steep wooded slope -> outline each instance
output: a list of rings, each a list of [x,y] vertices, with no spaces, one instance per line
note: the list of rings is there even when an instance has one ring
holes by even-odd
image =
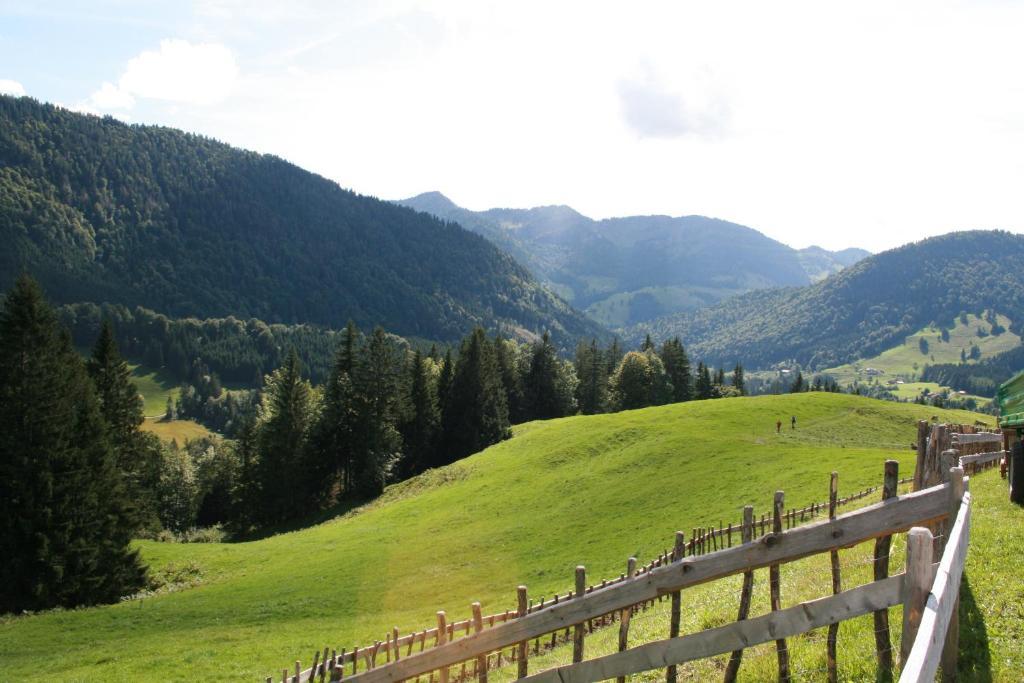
[[[90,301],[140,305],[174,316],[259,318],[268,322],[315,323],[341,328],[350,317],[365,328],[378,324],[397,334],[447,341],[457,339],[475,324],[525,333],[548,329],[567,344],[602,330],[537,283],[527,270],[485,240],[456,225],[340,188],[337,184],[277,158],[237,149],[216,141],[166,128],[125,124],[113,119],[82,115],[31,100],[3,96],[0,102],[0,289],[6,289],[22,269],[35,274],[55,303]]]

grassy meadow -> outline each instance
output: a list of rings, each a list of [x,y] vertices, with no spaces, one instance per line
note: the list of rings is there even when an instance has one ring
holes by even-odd
[[[936,383],[915,383],[925,365],[941,363],[959,363],[961,349],[969,354],[972,345],[978,345],[983,360],[1020,346],[1021,338],[1009,330],[1011,322],[1006,316],[996,315],[997,322],[1007,330],[998,335],[991,335],[992,325],[983,318],[969,313],[965,324],[958,318],[953,321],[954,328],[950,329],[948,341],[942,341],[941,330],[935,327],[926,327],[907,337],[901,345],[888,349],[878,355],[822,371],[833,376],[842,386],[857,381],[864,383],[875,379],[883,385],[890,380],[901,380],[914,386],[900,385],[892,387],[901,398],[915,398],[926,385],[933,392],[943,389]],[[921,353],[921,338],[927,342],[928,353]],[[884,374],[873,376],[867,372],[868,368],[879,370]],[[979,328],[986,336],[977,336]]]
[[[788,508],[826,499],[829,471],[839,470],[841,493],[880,484],[884,459],[898,459],[903,476],[913,471],[915,420],[937,415],[941,420],[973,422],[979,415],[842,395],[813,393],[694,402],[607,415],[573,417],[518,426],[512,439],[459,462],[389,488],[379,500],[317,526],[252,542],[231,544],[180,544],[145,541],[136,544],[153,571],[178,588],[116,605],[5,618],[0,624],[5,677],[20,678],[36,674],[44,660],[52,680],[259,680],[326,645],[340,648],[371,643],[395,625],[404,633],[432,625],[436,609],[446,609],[453,620],[466,617],[472,600],[481,600],[487,613],[515,606],[515,585],[525,584],[536,599],[571,587],[574,566],[585,563],[591,578],[618,576],[630,554],[644,562],[671,545],[674,530],[739,519],[743,504],[753,503],[757,514],[768,511],[774,490],[785,489]],[[723,582],[685,593],[686,630],[718,625],[735,617],[738,587]],[[785,567],[783,590],[787,602],[823,594],[829,585],[825,559],[813,558]],[[841,641],[840,654],[847,679],[873,679],[868,618]],[[822,667],[824,634],[811,634],[794,645],[798,672]],[[743,675],[758,680],[774,679],[771,650],[753,650]],[[636,619],[637,640],[667,630],[667,619],[655,609]],[[868,572],[866,546],[843,552],[851,583]],[[592,655],[614,639],[613,629],[588,640]],[[775,434],[775,420],[798,416],[798,429]],[[759,574],[755,611],[765,609],[765,578]],[[893,571],[899,571],[903,554],[896,548]],[[1012,557],[994,556],[997,567]]]

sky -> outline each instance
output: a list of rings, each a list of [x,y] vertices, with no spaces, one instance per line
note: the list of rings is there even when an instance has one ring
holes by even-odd
[[[643,214],[707,215],[748,225],[792,246],[860,247],[875,251],[954,230],[988,228],[1024,231],[1024,2],[728,2],[414,1],[345,2],[208,0],[186,1],[0,2],[0,92],[29,96],[81,111],[197,132],[240,147],[277,155],[362,193],[393,200],[436,189],[470,209],[566,204],[593,218]]]

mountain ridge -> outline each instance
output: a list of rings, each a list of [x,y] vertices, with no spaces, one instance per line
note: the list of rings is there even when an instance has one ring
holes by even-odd
[[[674,312],[694,310],[746,291],[768,287],[805,284],[848,265],[862,250],[843,250],[849,254],[819,250],[810,258],[750,227],[717,218],[655,214],[594,220],[563,204],[522,209],[496,208],[476,212],[462,207],[437,190],[395,202],[459,224],[486,237],[513,256],[556,292],[599,322],[613,328],[634,324]]]
[[[1024,257],[1024,237],[1004,231],[959,231],[912,243],[869,257],[810,286],[752,291],[691,314],[677,314],[632,327],[626,333],[627,340],[635,341],[650,333],[657,340],[679,335],[691,353],[713,364],[741,362],[752,368],[793,361],[813,370],[833,367],[881,352],[927,324],[944,324],[963,312],[978,313],[989,309],[1009,317],[1017,334],[1024,319],[1024,275],[1017,266]]]
[[[87,301],[139,305],[176,316],[259,318],[268,322],[320,324],[340,329],[350,318],[364,328],[380,325],[397,335],[454,342],[475,325],[528,338],[547,330],[563,345],[582,337],[607,336],[605,331],[544,288],[519,263],[486,240],[454,224],[374,198],[362,196],[274,156],[238,149],[208,138],[158,126],[143,126],[76,113],[27,98],[0,98],[0,235],[8,246],[0,256],[0,287],[6,288],[23,269],[33,273],[57,304]]]

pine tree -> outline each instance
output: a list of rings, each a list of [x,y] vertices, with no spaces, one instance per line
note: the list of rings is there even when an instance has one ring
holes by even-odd
[[[733,371],[732,384],[741,395],[745,395],[746,391],[745,382],[744,370],[741,364],[737,363]]]
[[[269,375],[266,382],[264,401],[264,420],[259,429],[260,484],[265,495],[263,509],[263,523],[270,524],[280,522],[297,516],[308,509],[308,473],[305,469],[307,452],[307,438],[313,413],[313,393],[310,384],[301,377],[301,365],[295,350],[291,349],[283,366]]]
[[[158,437],[139,431],[144,420],[142,399],[130,376],[128,365],[120,355],[109,319],[101,323],[100,333],[87,364],[87,371],[94,384],[106,427],[107,441],[114,450],[117,470],[123,478],[130,513],[137,528],[150,525],[155,521],[155,492],[159,477],[162,456]]]
[[[792,394],[793,393],[799,393],[804,392],[806,388],[803,376],[801,371],[798,371],[790,390]]]
[[[510,420],[513,424],[526,420],[526,405],[524,399],[523,381],[517,365],[517,346],[514,341],[503,339],[500,334],[495,337],[493,342],[496,361],[502,381],[506,396]]]
[[[403,440],[403,454],[401,472],[402,477],[409,477],[422,471],[430,461],[436,447],[440,417],[435,386],[428,369],[429,358],[424,358],[420,352],[416,351],[409,365],[409,394],[407,414],[401,429]]]
[[[616,371],[624,356],[624,352],[616,336],[613,340],[606,353],[606,373],[610,376]]]
[[[360,494],[368,497],[380,494],[401,454],[401,437],[397,429],[398,417],[398,364],[395,350],[381,327],[377,327],[373,332],[365,348],[365,358],[357,373],[356,391],[362,397],[358,404],[362,409],[357,419],[360,426],[355,466],[355,484]]]
[[[260,509],[262,504],[263,496],[260,474],[258,446],[258,435],[255,420],[246,418],[240,428],[234,445],[235,457],[238,461],[239,473],[231,494],[231,517],[230,528],[237,534],[243,534],[260,524],[261,518]]]
[[[607,407],[608,381],[607,366],[595,339],[591,339],[589,346],[581,341],[577,347],[575,361],[578,381],[576,397],[580,412],[584,414],[597,414],[605,411]]]
[[[719,367],[715,374],[713,382],[714,386],[720,387],[725,386],[725,378],[724,369],[720,368]]]
[[[702,361],[698,365],[695,390],[696,398],[700,400],[709,399],[713,397],[713,384],[709,370]]]
[[[447,450],[439,453],[438,464],[445,464],[479,451],[509,436],[508,409],[492,347],[486,338],[483,329],[478,327],[463,341],[455,367],[443,416],[444,441]]]
[[[664,342],[660,355],[667,375],[672,385],[672,401],[677,402],[690,401],[693,397],[693,389],[690,362],[681,341],[677,337]]]
[[[548,419],[565,416],[572,410],[571,395],[567,396],[560,385],[561,364],[551,343],[549,335],[546,331],[541,340],[533,344],[529,367],[524,378],[525,416],[527,420],[540,419]]]
[[[0,552],[5,561],[0,565],[0,613],[115,601],[143,586],[145,572],[137,554],[128,548],[133,523],[126,509],[126,495],[93,386],[81,361],[34,281],[22,275],[7,296],[0,312]]]
[[[650,334],[647,334],[644,340],[641,345],[640,350],[641,352],[652,351],[656,348]]]
[[[342,334],[324,390],[322,409],[311,431],[309,443],[310,476],[314,497],[325,502],[336,482],[340,484],[343,492],[352,492],[355,488],[354,476],[358,426],[357,417],[360,412],[359,398],[356,394],[354,376],[358,363],[358,349],[359,332],[351,320]]]

